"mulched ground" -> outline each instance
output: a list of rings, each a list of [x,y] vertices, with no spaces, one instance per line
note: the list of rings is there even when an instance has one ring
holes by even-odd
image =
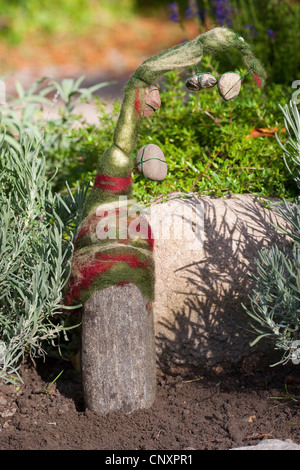
[[[26,364],[21,368],[24,384],[17,388],[12,385],[1,385],[0,390],[0,450],[198,450],[226,450],[236,447],[256,444],[263,438],[287,440],[300,444],[300,372],[295,365],[248,369],[244,367],[228,370],[216,367],[214,372],[208,371],[164,373],[158,370],[156,399],[152,409],[137,411],[129,415],[119,412],[100,417],[85,409],[80,376],[70,363],[47,358],[45,363],[38,361],[37,366]],[[49,386],[63,369],[63,372],[53,385]]]

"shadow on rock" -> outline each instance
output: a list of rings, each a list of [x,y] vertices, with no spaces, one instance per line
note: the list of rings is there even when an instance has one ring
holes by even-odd
[[[286,237],[276,230],[275,226],[283,222],[274,211],[266,208],[253,197],[247,195],[225,199],[203,198],[190,200],[184,204],[202,204],[204,215],[204,233],[202,249],[196,252],[185,250],[182,241],[175,241],[168,244],[158,240],[156,256],[158,260],[171,258],[175,262],[164,264],[164,270],[157,273],[157,292],[159,296],[155,301],[158,362],[169,370],[177,366],[185,368],[202,366],[209,367],[224,363],[236,364],[252,357],[255,365],[264,362],[270,363],[277,355],[271,342],[264,340],[251,347],[250,343],[258,336],[250,324],[250,318],[245,311],[242,304],[249,307],[249,299],[254,283],[250,276],[256,273],[256,261],[259,250],[276,244],[280,246],[287,243]],[[168,268],[173,271],[168,273]]]

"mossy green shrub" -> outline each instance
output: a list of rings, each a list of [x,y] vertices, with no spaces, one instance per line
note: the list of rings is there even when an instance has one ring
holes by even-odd
[[[226,103],[219,95],[216,87],[198,92],[190,92],[185,85],[185,80],[193,70],[169,72],[160,84],[162,105],[150,118],[143,120],[140,130],[138,144],[133,156],[133,160],[139,148],[148,143],[157,144],[163,150],[168,166],[168,174],[164,182],[155,182],[147,180],[136,171],[133,175],[135,196],[139,202],[148,203],[159,196],[166,196],[174,191],[216,195],[251,193],[262,196],[293,197],[296,193],[295,184],[284,163],[278,143],[274,137],[251,137],[251,131],[256,128],[272,129],[278,127],[278,133],[284,142],[285,134],[279,104],[284,105],[292,92],[289,88],[267,82],[262,92],[248,75],[243,81],[241,91],[236,100]],[[53,180],[55,190],[64,191],[66,179],[71,186],[76,186],[76,182],[92,182],[96,174],[97,161],[112,140],[113,133],[120,110],[120,101],[116,100],[111,108],[97,100],[99,123],[95,125],[86,125],[83,121],[78,129],[64,128],[64,145],[44,148],[49,173],[53,174],[57,167],[57,173]],[[51,121],[46,129],[46,135],[62,132],[58,123]],[[218,64],[212,65],[207,59],[203,69],[212,71],[217,76]],[[240,69],[241,74],[246,72]]]
[[[235,101],[224,102],[219,95],[216,87],[198,92],[191,92],[186,89],[184,76],[174,72],[168,74],[167,80],[162,86],[162,106],[150,119],[143,122],[140,133],[140,146],[150,143],[159,144],[165,155],[169,169],[167,178],[161,183],[153,183],[137,174],[135,178],[135,191],[140,200],[147,201],[154,197],[174,191],[190,191],[214,195],[252,193],[267,196],[292,196],[294,192],[294,184],[284,165],[279,147],[274,137],[251,137],[252,129],[281,127],[279,134],[284,136],[283,127],[278,104],[286,102],[289,92],[284,93],[282,86],[267,84],[264,91],[259,90],[251,78],[245,77],[240,94]]]

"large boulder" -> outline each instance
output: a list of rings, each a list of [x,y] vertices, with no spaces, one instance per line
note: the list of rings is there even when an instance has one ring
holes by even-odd
[[[241,304],[249,305],[249,296],[252,292],[253,282],[249,277],[256,272],[256,260],[259,249],[276,244],[286,243],[286,238],[275,227],[278,223],[285,224],[275,211],[267,208],[253,195],[240,195],[227,198],[197,197],[186,198],[176,197],[167,202],[151,205],[148,218],[156,235],[154,252],[156,271],[155,301],[153,305],[157,355],[160,367],[169,369],[180,366],[184,368],[214,365],[227,362],[235,364],[247,357],[259,354],[266,357],[274,354],[273,343],[265,340],[259,341],[255,347],[249,346],[257,335],[250,325],[250,319]],[[180,234],[182,219],[185,231]],[[197,241],[195,235],[198,231]]]

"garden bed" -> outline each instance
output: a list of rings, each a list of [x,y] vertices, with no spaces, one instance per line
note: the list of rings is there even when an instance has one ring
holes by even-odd
[[[158,370],[156,399],[152,408],[127,415],[120,413],[98,416],[85,409],[80,376],[70,363],[47,358],[45,363],[39,360],[35,367],[31,364],[24,364],[21,371],[24,383],[18,389],[12,385],[2,386],[0,390],[0,450],[182,450],[186,449],[207,450],[225,450],[241,446],[256,445],[262,438],[289,440],[300,443],[300,376],[294,364],[272,368],[267,365],[260,366],[261,361],[245,360],[234,368],[221,366],[208,370],[183,371],[178,369],[164,372]]]
[[[170,329],[171,337],[158,331],[157,340],[161,342],[158,360],[156,400],[151,408],[126,415],[120,412],[100,417],[85,409],[80,374],[71,362],[47,357],[45,361],[25,362],[20,371],[23,382],[18,385],[0,385],[0,450],[222,450],[256,444],[263,439],[300,441],[300,369],[291,363],[270,368],[270,357],[263,352],[246,355],[242,348],[242,359],[231,353],[229,346],[237,347],[237,337],[223,320],[238,317],[244,288],[247,284],[248,264],[241,264],[237,255],[246,255],[252,263],[259,247],[248,254],[249,232],[242,244],[232,236],[235,224],[223,224],[230,233],[216,229],[214,217],[207,218],[206,227],[209,235],[204,248],[204,256],[192,260],[196,281],[192,293],[200,302],[186,303],[210,331],[205,336],[190,315],[188,328],[175,294],[172,305],[166,297],[165,305],[175,308],[176,329],[170,327],[169,317],[165,316],[165,330]],[[288,95],[279,84],[270,82],[263,94],[246,80],[241,96],[234,106],[225,107],[214,91],[188,99],[189,109],[182,101],[187,99],[184,81],[178,75],[170,74],[166,84],[160,113],[144,124],[141,136],[154,135],[170,159],[169,176],[163,185],[155,185],[134,174],[135,197],[144,202],[179,190],[215,196],[253,192],[259,196],[294,197],[294,187],[288,178],[279,148],[275,148],[275,130],[284,141],[286,131],[278,104],[288,102]],[[14,92],[15,79],[19,79],[25,87],[44,74],[53,78],[76,77],[86,72],[88,82],[110,79],[126,79],[145,58],[183,39],[179,24],[148,18],[135,23],[118,22],[110,29],[82,39],[79,54],[69,33],[63,34],[49,44],[49,37],[29,37],[29,41],[18,46],[2,44],[0,52],[4,71],[16,71],[6,82],[8,95]],[[72,136],[67,133],[75,119],[69,112],[62,128],[59,119],[54,121],[53,136],[66,137],[67,146],[55,146],[48,131],[43,135],[52,146],[46,157],[47,167],[42,170],[50,176],[58,166],[58,176],[54,190],[64,193],[66,179],[72,188],[78,179],[93,180],[97,159],[111,139],[118,108],[116,103],[111,115],[106,114],[100,103],[98,112],[101,126],[80,130]],[[11,320],[12,276],[8,273],[3,291],[8,293],[8,310],[2,315],[12,331],[20,331]],[[7,194],[13,194],[25,205],[15,204],[26,216],[27,198],[6,187]],[[47,219],[33,252],[39,258],[44,234],[48,234]],[[209,305],[214,313],[214,306],[219,304],[222,315],[217,318],[223,328],[221,335],[218,321],[212,324]],[[33,323],[37,324],[44,307],[36,289],[32,289],[42,306],[39,311],[34,303]],[[33,333],[29,332],[24,351],[39,351],[39,344],[33,345]],[[221,357],[223,361],[235,358],[234,365],[208,363],[208,359]],[[173,260],[162,247],[164,272],[160,274],[164,291],[165,260]],[[234,289],[220,291],[221,281],[228,282],[230,275]],[[162,294],[156,306],[156,320],[163,313]],[[243,347],[252,339],[240,319],[247,340],[240,339]],[[217,344],[220,355],[211,354],[213,340]],[[198,352],[203,360],[199,362],[187,361],[190,355],[194,359]],[[187,36],[195,37],[197,28],[192,27]],[[222,250],[223,258],[217,253],[222,243],[228,250]],[[275,49],[273,34],[270,38],[271,50]],[[43,129],[40,122],[36,129],[39,136]],[[199,279],[206,283],[201,292]],[[206,61],[205,67],[209,71],[212,64]],[[278,61],[287,75],[290,71]],[[4,238],[12,242],[11,232]],[[34,219],[43,221],[45,216],[40,215]],[[16,169],[18,188],[20,170]],[[41,186],[35,180],[38,195]],[[32,256],[31,268],[37,266]],[[30,291],[23,282],[23,292]],[[113,92],[108,86],[104,94]],[[16,247],[21,243],[15,235]],[[122,87],[119,81],[117,95]],[[205,305],[203,291],[207,293]],[[66,215],[65,228],[69,227]],[[55,244],[60,247],[60,237]],[[23,92],[19,85],[20,99]],[[70,105],[70,93],[66,102]]]

